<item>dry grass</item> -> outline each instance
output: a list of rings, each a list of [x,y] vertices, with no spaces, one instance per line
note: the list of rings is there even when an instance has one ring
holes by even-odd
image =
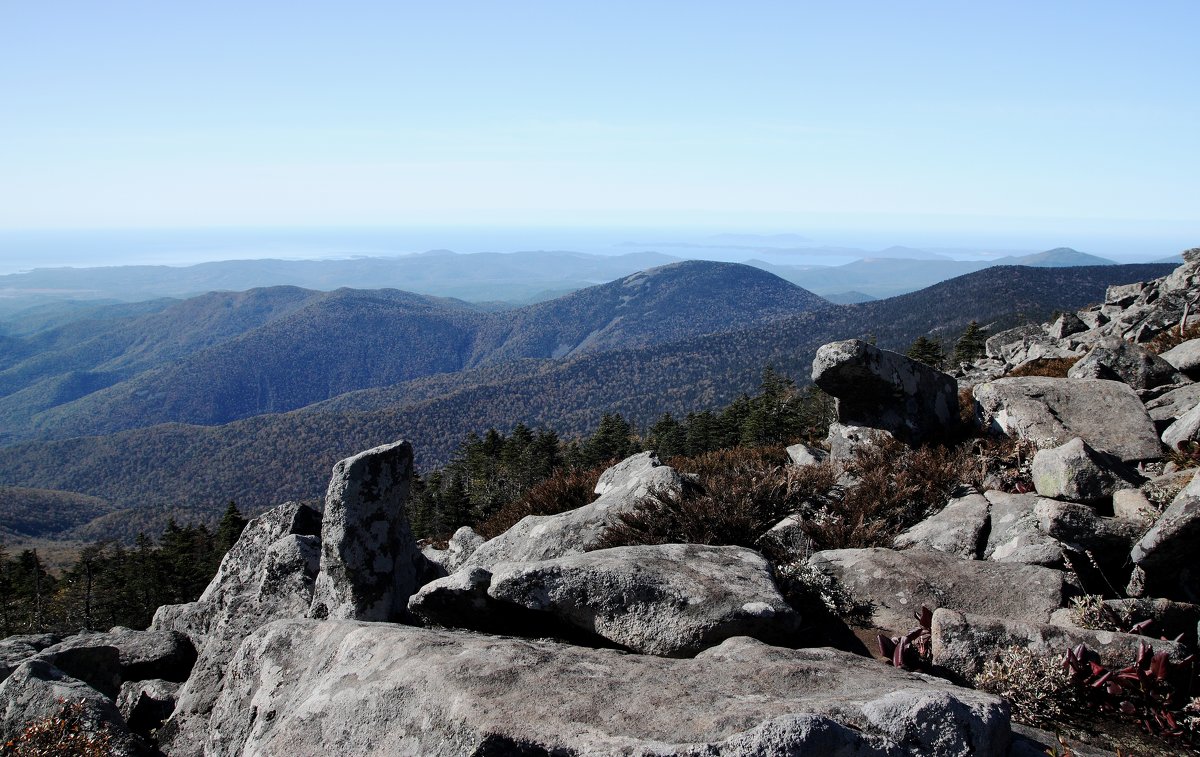
[[[1028,361],[1008,373],[1005,377],[1042,377],[1065,378],[1071,367],[1081,359],[1079,356],[1070,358],[1050,358]]]
[[[1188,340],[1200,338],[1200,322],[1186,328],[1181,332],[1177,325],[1161,333],[1149,342],[1143,345],[1147,349],[1156,354],[1160,354]]]
[[[600,467],[588,470],[559,470],[543,481],[535,485],[521,498],[504,506],[487,519],[476,526],[475,530],[486,539],[494,538],[507,530],[528,515],[553,515],[586,505],[594,499],[594,488],[605,468]]]

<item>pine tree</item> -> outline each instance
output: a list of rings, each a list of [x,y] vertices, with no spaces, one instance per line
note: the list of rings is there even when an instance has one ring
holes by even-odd
[[[940,342],[920,335],[908,349],[906,356],[910,358],[935,368],[940,368],[945,361],[945,355],[942,349]]]
[[[213,549],[217,565],[228,550],[235,544],[248,523],[248,519],[244,517],[238,508],[235,501],[230,500],[217,526]]]
[[[968,325],[955,346],[953,359],[956,364],[971,362],[984,356],[987,333],[976,321],[972,320]]]

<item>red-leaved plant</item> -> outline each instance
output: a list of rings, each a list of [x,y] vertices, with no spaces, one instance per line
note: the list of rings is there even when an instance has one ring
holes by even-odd
[[[1173,662],[1166,651],[1155,653],[1152,647],[1142,642],[1135,663],[1118,670],[1110,670],[1100,663],[1098,654],[1082,644],[1066,652],[1063,663],[1068,676],[1099,709],[1108,712],[1118,712],[1137,719],[1148,733],[1182,737],[1187,732],[1177,716],[1189,702],[1194,670],[1194,654]]]
[[[877,636],[880,651],[883,657],[887,658],[894,667],[910,670],[919,670],[925,668],[928,664],[930,654],[932,610],[922,604],[919,611],[913,614],[919,625],[904,636],[887,637],[881,634]]]

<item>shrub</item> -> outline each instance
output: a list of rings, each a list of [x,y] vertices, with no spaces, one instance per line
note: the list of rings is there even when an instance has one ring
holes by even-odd
[[[835,473],[830,465],[798,466],[784,465],[779,450],[736,448],[701,454],[693,459],[675,459],[679,471],[694,482],[680,491],[654,491],[632,511],[620,517],[617,523],[608,529],[600,543],[600,548],[641,544],[690,543],[755,547],[766,531],[792,513],[800,512],[810,501],[824,498],[835,482]]]
[[[475,527],[477,532],[487,540],[505,532],[527,515],[553,515],[586,505],[594,499],[594,488],[605,468],[599,467],[588,470],[576,469],[558,469],[548,478],[535,485],[522,497],[505,505]]]
[[[832,615],[854,625],[870,625],[873,609],[870,605],[859,602],[832,576],[813,567],[801,559],[775,565],[775,576],[777,584],[788,603],[799,609],[820,607]]]
[[[994,659],[987,661],[975,681],[976,687],[1002,697],[1011,703],[1014,721],[1036,725],[1046,725],[1060,721],[1074,706],[1076,700],[1074,690],[1059,661],[1051,656],[1035,654],[1026,648],[1015,646],[999,652]]]
[[[0,745],[0,755],[7,757],[109,757],[116,754],[111,733],[106,724],[96,724],[88,714],[82,702],[71,702],[59,697],[58,702],[60,707],[57,713],[29,723],[17,738]]]
[[[1188,340],[1200,338],[1200,323],[1196,323],[1182,330],[1177,326],[1172,327],[1156,336],[1149,342],[1144,345],[1148,350],[1156,354],[1160,354]]]
[[[1070,368],[1082,358],[1073,356],[1072,358],[1046,358],[1029,361],[1017,367],[1008,373],[1006,377],[1042,377],[1065,378]]]
[[[882,438],[875,443],[861,446],[845,469],[854,482],[826,501],[802,523],[806,533],[820,549],[829,549],[888,546],[896,535],[941,508],[955,490],[971,477],[973,463],[963,448],[935,446],[912,448],[894,440]]]

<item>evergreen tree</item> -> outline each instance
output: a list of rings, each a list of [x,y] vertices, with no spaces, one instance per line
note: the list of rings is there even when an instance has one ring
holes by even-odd
[[[945,355],[938,340],[930,339],[924,336],[919,336],[912,344],[906,353],[907,357],[935,368],[940,368],[945,361]]]
[[[649,428],[648,439],[649,446],[656,450],[660,457],[664,460],[674,456],[686,453],[687,449],[686,429],[669,413],[665,413]]]
[[[955,346],[953,359],[955,363],[969,363],[984,356],[987,333],[976,321],[972,320],[968,325]]]
[[[223,557],[236,542],[248,523],[248,519],[244,517],[238,508],[235,501],[230,500],[218,524],[215,536],[215,541],[213,549],[217,566]]]
[[[604,413],[596,431],[584,445],[583,454],[589,465],[596,465],[626,458],[635,451],[632,426],[618,413]]]

